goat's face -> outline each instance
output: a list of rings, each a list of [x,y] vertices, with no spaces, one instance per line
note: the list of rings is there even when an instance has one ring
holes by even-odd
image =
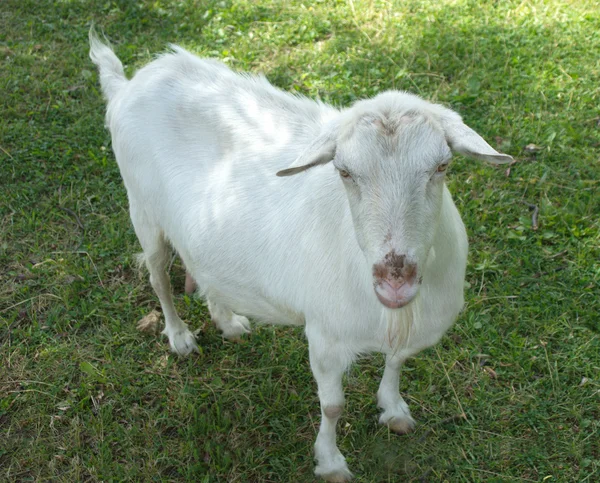
[[[463,123],[459,115],[441,106],[429,103],[413,95],[397,92],[386,92],[373,99],[359,102],[326,127],[322,133],[288,168],[278,172],[279,176],[294,175],[312,167],[332,161],[345,189],[358,243],[372,271],[375,294],[383,305],[389,308],[400,308],[409,303],[417,294],[437,229],[442,205],[445,173],[451,158],[451,151],[497,164],[512,162],[512,157],[497,152],[474,131]]]
[[[417,294],[425,264],[432,246],[441,210],[445,173],[452,155],[440,125],[420,114],[409,113],[395,120],[369,115],[361,118],[340,135],[333,163],[346,191],[358,243],[372,271],[375,293],[381,303],[389,308],[399,308],[409,303]]]

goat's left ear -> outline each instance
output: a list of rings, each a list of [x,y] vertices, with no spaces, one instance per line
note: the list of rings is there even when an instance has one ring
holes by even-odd
[[[289,167],[276,173],[279,177],[291,176],[318,165],[325,164],[333,160],[336,150],[337,127],[332,126],[328,126],[298,157]]]
[[[446,136],[447,141],[452,151],[460,154],[466,157],[483,160],[495,164],[505,164],[513,161],[513,157],[498,152],[494,149],[478,134],[472,129],[463,123],[459,116],[455,116],[459,119],[446,119],[442,121]]]

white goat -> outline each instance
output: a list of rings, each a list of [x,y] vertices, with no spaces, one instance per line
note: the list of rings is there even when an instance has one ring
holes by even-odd
[[[452,151],[494,163],[510,162],[512,157],[496,152],[453,111],[404,92],[390,91],[342,110],[276,89],[264,77],[236,73],[216,60],[201,59],[178,47],[142,68],[128,82],[118,57],[91,32],[91,59],[99,67],[102,89],[108,101],[107,118],[114,150],[127,191],[132,222],[141,244],[152,285],[159,298],[166,321],[165,332],[173,352],[184,355],[198,349],[193,335],[174,309],[166,264],[171,245],[177,250],[206,300],[213,320],[226,337],[237,337],[251,330],[247,317],[278,324],[304,324],[309,346],[310,364],[318,386],[322,419],[315,445],[317,475],[329,481],[348,481],[352,476],[336,444],[336,425],[345,403],[341,377],[358,355],[374,352],[386,353],[386,365],[376,398],[382,410],[379,421],[400,434],[411,430],[415,424],[399,390],[399,368],[408,357],[437,342],[454,321],[463,305],[463,287],[468,245],[464,226],[444,181]]]

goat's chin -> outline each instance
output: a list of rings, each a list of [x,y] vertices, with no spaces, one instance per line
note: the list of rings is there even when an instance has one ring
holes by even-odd
[[[410,298],[391,301],[383,297],[376,291],[376,295],[381,304],[388,309],[399,309],[407,306],[414,300],[414,296]]]
[[[405,307],[411,303],[416,297],[418,292],[418,287],[412,286],[408,287],[404,294],[391,298],[385,295],[389,295],[384,291],[379,289],[379,286],[375,286],[375,293],[380,303],[385,307],[389,309],[399,309]]]

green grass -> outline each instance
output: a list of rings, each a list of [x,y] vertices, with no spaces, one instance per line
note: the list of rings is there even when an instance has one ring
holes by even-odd
[[[339,426],[339,444],[359,482],[425,481],[440,482],[600,482],[600,188],[600,10],[595,0],[535,0],[270,1],[230,0],[223,1],[3,0],[0,9],[0,481],[95,481],[312,482],[312,446],[318,425],[318,402],[301,329],[259,327],[242,344],[224,342],[209,321],[204,304],[182,296],[183,270],[176,262],[173,272],[179,312],[199,333],[202,354],[184,360],[171,356],[165,341],[136,331],[135,322],[158,305],[148,282],[136,274],[133,255],[139,248],[128,218],[126,196],[103,124],[104,107],[94,69],[87,56],[87,31],[92,20],[105,31],[130,74],[173,41],[201,54],[221,58],[237,69],[264,72],[276,86],[340,105],[390,88],[405,89],[452,107],[495,146],[519,160],[509,171],[457,158],[448,181],[468,229],[471,243],[466,310],[438,347],[425,351],[406,365],[400,386],[419,424],[416,433],[399,438],[378,425],[374,397],[382,370],[381,356],[364,359],[347,376],[347,410]],[[527,203],[539,207],[539,228],[535,231]],[[535,153],[523,149],[530,143],[540,147]],[[451,419],[463,409],[466,421]]]

